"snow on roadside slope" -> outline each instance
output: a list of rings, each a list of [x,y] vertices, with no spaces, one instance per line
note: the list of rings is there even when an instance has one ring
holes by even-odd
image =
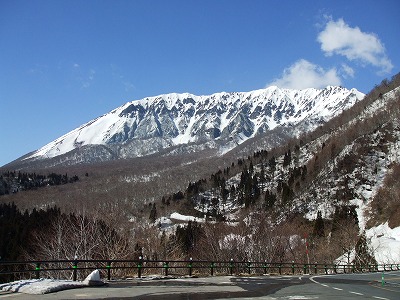
[[[398,264],[400,261],[400,227],[393,228],[393,229],[389,227],[387,221],[386,223],[373,227],[365,231],[367,239],[369,242],[369,248],[376,260],[377,264],[381,265],[388,264]],[[341,256],[335,260],[336,264],[346,264],[350,263],[354,260],[355,256],[355,249],[353,249],[349,255],[346,253]]]
[[[58,280],[52,279],[39,279],[21,280],[8,283],[0,284],[0,291],[5,291],[18,292],[26,294],[33,294],[37,295],[50,293],[68,289],[72,289],[90,286],[94,282],[100,284],[104,284],[100,279],[100,274],[98,270],[95,270],[83,281]]]
[[[380,225],[366,230],[367,239],[370,239],[370,247],[374,254],[375,258],[379,264],[389,264],[394,263],[398,264],[400,261],[400,227],[393,228],[393,229],[389,227],[387,222]]]

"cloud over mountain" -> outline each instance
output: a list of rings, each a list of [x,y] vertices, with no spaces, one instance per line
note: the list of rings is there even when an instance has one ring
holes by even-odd
[[[268,85],[275,85],[281,88],[295,89],[316,88],[323,88],[329,85],[341,85],[341,80],[336,69],[332,68],[327,70],[323,69],[322,67],[312,63],[304,59],[300,59],[290,66],[283,71],[282,77],[274,80]]]
[[[323,31],[320,32],[317,39],[321,46],[321,50],[328,56],[337,55],[341,55],[352,61],[357,61],[363,64],[369,64],[379,68],[381,73],[388,73],[394,68],[386,53],[386,49],[378,37],[378,36],[373,33],[366,33],[361,31],[359,27],[350,27],[343,19],[339,19],[336,21],[330,19],[327,23]]]

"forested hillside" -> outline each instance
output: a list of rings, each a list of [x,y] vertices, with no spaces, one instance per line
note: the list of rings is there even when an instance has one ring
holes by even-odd
[[[60,185],[62,184],[73,183],[79,180],[79,176],[75,175],[69,178],[68,174],[60,175],[62,174],[51,173],[47,175],[43,175],[34,173],[17,172],[13,171],[7,171],[0,175],[0,196],[10,194],[14,194],[20,191],[34,190],[42,187]]]

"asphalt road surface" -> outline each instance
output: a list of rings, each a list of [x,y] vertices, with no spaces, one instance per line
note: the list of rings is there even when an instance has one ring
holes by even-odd
[[[384,273],[384,282],[382,282],[382,273],[355,274],[287,276],[222,276],[199,278],[162,279],[157,280],[141,279],[135,279],[124,281],[111,281],[106,286],[98,287],[91,287],[67,290],[45,295],[29,295],[18,293],[10,293],[0,292],[0,299],[16,299],[20,300],[33,299],[143,299],[160,299],[164,300],[175,299],[285,299],[290,300],[303,299],[379,299],[384,300],[389,299],[393,300],[400,299],[400,271]]]

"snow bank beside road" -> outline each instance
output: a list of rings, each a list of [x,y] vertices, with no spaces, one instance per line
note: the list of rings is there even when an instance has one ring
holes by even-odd
[[[389,227],[387,222],[385,223],[367,230],[366,233],[367,238],[371,240],[370,247],[379,265],[380,264],[389,264],[396,263],[396,264],[400,262],[400,227],[393,228],[393,229]]]
[[[100,279],[100,274],[98,270],[94,270],[84,281],[80,282],[67,280],[41,279],[21,280],[3,284],[0,284],[0,291],[5,291],[18,292],[28,294],[35,294],[37,295],[50,293],[68,289],[71,289],[85,287],[93,285],[97,285],[104,284]]]
[[[67,289],[79,288],[82,287],[87,286],[87,284],[80,282],[76,282],[65,280],[41,279],[33,279],[31,280],[23,280],[11,282],[10,283],[0,284],[0,290],[4,291],[8,291],[17,292],[28,294],[45,294],[59,291]]]

